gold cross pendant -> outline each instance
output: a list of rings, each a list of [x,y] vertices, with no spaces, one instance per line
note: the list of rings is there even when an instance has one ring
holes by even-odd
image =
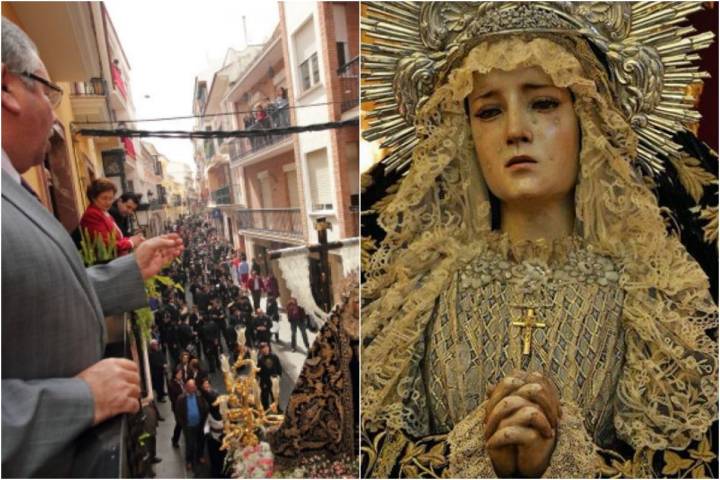
[[[531,351],[531,345],[533,328],[544,328],[546,327],[545,323],[537,322],[536,320],[535,313],[533,308],[528,308],[526,313],[522,320],[523,321],[514,321],[511,326],[523,327],[523,347],[522,356],[529,356]]]

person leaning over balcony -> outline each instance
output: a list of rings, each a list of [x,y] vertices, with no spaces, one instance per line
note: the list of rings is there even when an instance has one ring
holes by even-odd
[[[101,235],[106,246],[112,245],[111,237],[115,238],[118,256],[126,254],[141,243],[145,239],[141,234],[125,237],[122,231],[108,211],[112,206],[117,189],[113,182],[106,178],[99,178],[92,181],[87,190],[87,196],[90,202],[81,219],[80,226],[89,233],[90,239],[94,241],[97,236]]]
[[[62,90],[52,83],[32,41],[14,23],[2,18],[2,279],[2,472],[5,477],[51,476],[59,478],[72,476],[77,450],[76,439],[87,430],[118,414],[138,411],[140,390],[136,363],[120,358],[100,359],[104,350],[106,333],[103,316],[121,313],[148,305],[143,280],[157,274],[164,264],[182,253],[182,240],[176,234],[148,239],[133,252],[108,264],[85,269],[74,245],[66,230],[31,193],[21,176],[32,167],[42,165],[50,146],[49,137],[56,118],[53,108],[61,101]]]
[[[113,203],[108,212],[112,217],[122,232],[125,237],[130,237],[132,233],[130,230],[130,218],[137,209],[140,203],[142,195],[131,192],[125,192],[117,199]]]

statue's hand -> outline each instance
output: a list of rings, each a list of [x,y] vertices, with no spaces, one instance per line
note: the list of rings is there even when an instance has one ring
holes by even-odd
[[[498,403],[506,397],[525,384],[524,378],[527,376],[526,372],[515,370],[509,375],[501,380],[498,384],[490,386],[488,390],[488,401],[486,405],[485,430],[485,441],[490,437],[487,434],[487,423],[488,419]],[[509,477],[514,476],[517,470],[517,447],[513,445],[494,448],[487,448],[488,454],[492,462],[494,470],[499,477]]]
[[[557,391],[552,383],[540,374],[515,371],[489,390],[485,430],[486,446],[498,476],[509,476],[516,473],[525,476],[541,476],[548,466],[555,443],[557,422],[560,415],[559,401]]]
[[[543,474],[549,465],[555,443],[555,430],[551,429],[550,437],[546,437],[542,431],[532,426],[525,426],[532,423],[531,416],[548,422],[543,414],[537,410],[531,413],[522,409],[510,417],[502,421],[498,429],[487,442],[486,448],[491,452],[511,448],[516,451],[515,464],[515,474],[523,477],[538,478]],[[493,465],[496,469],[496,474],[501,475],[505,473],[497,470],[498,466],[493,458]]]

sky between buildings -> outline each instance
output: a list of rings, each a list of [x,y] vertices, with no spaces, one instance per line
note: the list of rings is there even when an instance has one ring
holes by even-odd
[[[243,49],[245,45],[242,17],[246,17],[248,44],[262,44],[267,40],[278,23],[278,6],[276,2],[264,0],[244,1],[208,0],[150,1],[106,0],[105,3],[130,65],[131,86],[137,119],[143,119],[192,115],[194,80],[197,75],[211,79],[212,75],[221,65],[228,48]],[[171,162],[182,162],[195,168],[191,141],[183,139],[149,139]],[[193,130],[194,119],[169,121],[137,123],[137,128],[151,130]]]

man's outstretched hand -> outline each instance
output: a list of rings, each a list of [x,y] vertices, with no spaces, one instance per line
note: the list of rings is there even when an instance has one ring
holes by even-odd
[[[181,237],[175,233],[171,233],[145,240],[136,248],[134,254],[143,278],[145,280],[159,273],[166,264],[181,254],[184,248]]]

